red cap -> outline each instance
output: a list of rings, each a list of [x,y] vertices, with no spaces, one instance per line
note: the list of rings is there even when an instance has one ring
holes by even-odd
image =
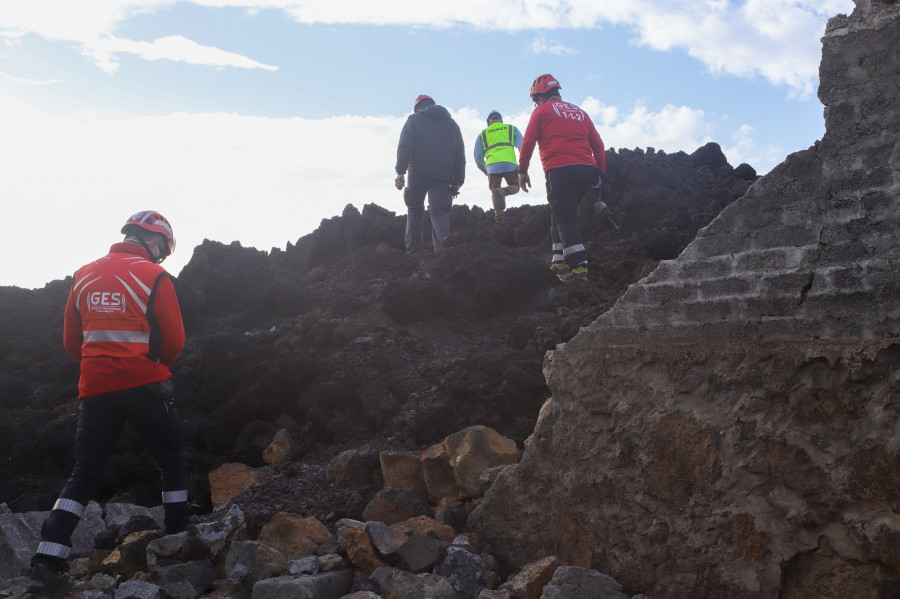
[[[434,102],[433,98],[427,95],[422,94],[418,96],[415,100],[414,105],[414,111],[421,101],[425,100],[429,100],[433,102]]]

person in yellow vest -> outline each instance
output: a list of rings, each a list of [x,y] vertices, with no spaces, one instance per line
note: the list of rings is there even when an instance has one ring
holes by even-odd
[[[516,194],[519,190],[517,169],[516,148],[521,148],[523,135],[515,126],[503,123],[501,114],[495,110],[487,116],[487,126],[479,135],[474,145],[474,154],[476,165],[487,176],[496,221],[501,222],[506,205],[506,196]],[[505,182],[506,186],[500,186]]]

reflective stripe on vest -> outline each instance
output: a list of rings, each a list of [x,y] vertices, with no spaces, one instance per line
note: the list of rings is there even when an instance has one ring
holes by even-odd
[[[108,257],[84,268],[77,273],[74,288],[76,310],[80,313],[82,321],[82,357],[86,359],[132,358],[145,357],[155,360],[159,357],[151,357],[154,328],[150,311],[155,283],[165,272],[144,258],[137,256],[112,259]]]
[[[485,164],[488,165],[499,162],[516,163],[515,146],[514,127],[510,125],[502,123],[495,123],[482,131],[481,135],[481,139],[485,152]]]
[[[126,343],[140,343],[149,344],[150,336],[149,332],[126,331],[110,330],[91,330],[83,332],[84,342],[103,342]]]

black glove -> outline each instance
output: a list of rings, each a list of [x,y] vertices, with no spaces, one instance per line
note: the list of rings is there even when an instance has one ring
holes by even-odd
[[[449,192],[451,199],[452,199],[456,198],[459,194],[459,186],[454,184],[449,187]]]
[[[596,190],[600,190],[602,185],[603,173],[599,168],[595,168],[595,172],[594,173],[591,187]]]
[[[592,190],[593,188],[599,197],[607,196],[610,190],[609,176],[598,168],[597,168],[595,172],[592,184]]]

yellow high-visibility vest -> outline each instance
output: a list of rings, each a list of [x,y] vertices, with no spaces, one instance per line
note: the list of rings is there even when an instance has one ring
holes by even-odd
[[[483,130],[481,134],[481,139],[484,149],[485,164],[488,165],[499,162],[516,163],[515,148],[514,126],[503,123],[494,123]]]

